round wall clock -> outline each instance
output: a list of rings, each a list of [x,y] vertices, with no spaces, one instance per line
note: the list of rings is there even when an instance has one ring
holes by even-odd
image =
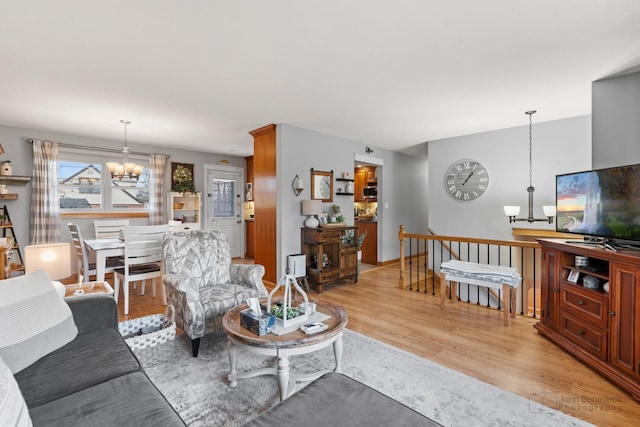
[[[455,162],[447,171],[445,177],[445,188],[448,194],[453,198],[460,201],[472,201],[482,196],[487,189],[489,184],[489,176],[485,167],[480,163],[474,160],[465,159]]]

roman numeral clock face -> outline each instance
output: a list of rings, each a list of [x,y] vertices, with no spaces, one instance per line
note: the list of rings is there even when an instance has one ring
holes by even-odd
[[[482,196],[487,189],[489,184],[489,176],[485,167],[477,161],[471,160],[460,160],[452,165],[447,172],[445,178],[445,187],[448,194],[453,198],[460,201],[472,201]]]

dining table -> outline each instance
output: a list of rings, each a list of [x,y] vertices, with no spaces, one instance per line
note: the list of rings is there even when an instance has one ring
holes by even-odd
[[[96,259],[96,282],[104,282],[106,268],[107,258],[112,257],[124,256],[124,241],[116,238],[112,239],[85,239],[84,243],[89,252],[94,252]]]

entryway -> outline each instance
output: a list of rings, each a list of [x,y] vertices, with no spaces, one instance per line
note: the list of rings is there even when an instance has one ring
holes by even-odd
[[[206,189],[203,195],[205,221],[204,228],[221,230],[228,234],[230,251],[232,258],[242,257],[244,250],[244,230],[242,218],[244,178],[244,169],[239,167],[211,165],[205,165],[206,183]]]

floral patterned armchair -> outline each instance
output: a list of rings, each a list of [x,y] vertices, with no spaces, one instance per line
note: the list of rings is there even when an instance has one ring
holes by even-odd
[[[165,272],[163,277],[168,303],[173,304],[176,310],[176,325],[185,331],[192,341],[192,349],[193,357],[197,357],[201,336],[220,329],[223,315],[234,307],[245,302],[248,297],[267,297],[267,292],[262,280],[265,270],[263,266],[254,264],[249,265],[231,264],[231,259],[227,235],[223,231],[214,230],[204,231],[195,229],[194,231],[173,233],[166,236],[163,245]]]

